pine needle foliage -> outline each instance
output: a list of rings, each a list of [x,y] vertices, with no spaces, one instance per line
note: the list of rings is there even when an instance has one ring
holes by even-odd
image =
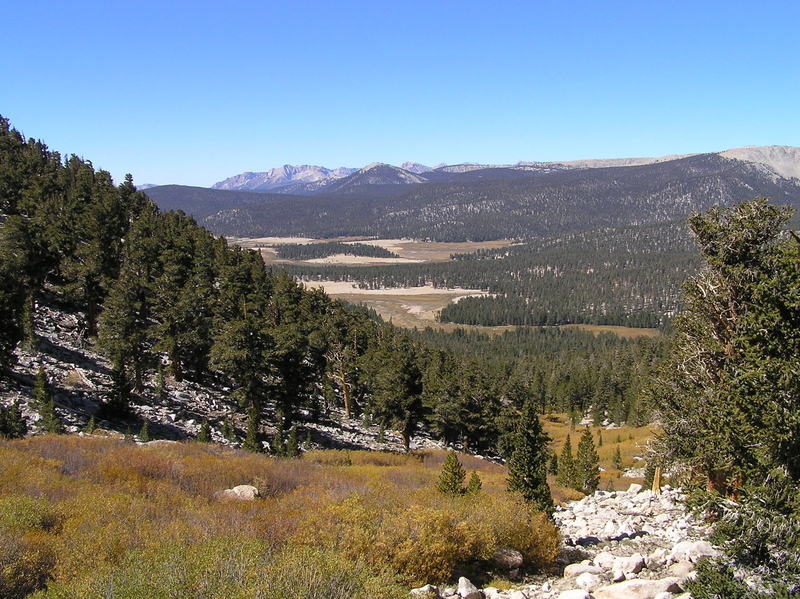
[[[34,404],[40,416],[37,426],[40,432],[47,433],[59,434],[63,432],[63,426],[56,412],[54,400],[48,386],[46,374],[42,366],[40,365],[35,378],[33,394],[34,394]]]
[[[300,455],[300,451],[298,433],[296,425],[293,425],[290,430],[290,431],[286,446],[286,457],[291,458],[295,458]]]
[[[453,497],[462,495],[464,492],[464,483],[466,476],[466,472],[460,462],[456,453],[450,450],[445,460],[436,487],[439,492],[445,495]]]
[[[149,422],[146,418],[143,423],[137,436],[139,441],[143,443],[150,442],[151,438],[149,431]]]
[[[474,495],[480,492],[482,488],[482,482],[479,476],[476,471],[473,471],[469,479],[465,492],[466,495]]]
[[[246,435],[242,447],[244,450],[252,452],[259,452],[263,451],[260,438],[260,416],[258,408],[252,405],[248,411],[248,423]]]
[[[551,493],[547,481],[548,447],[549,438],[541,426],[534,401],[529,398],[523,405],[522,413],[518,421],[513,441],[513,451],[508,463],[508,478],[507,485],[509,491],[521,493],[525,500],[533,504],[540,510],[548,514],[552,514],[554,507]]]
[[[210,443],[212,439],[211,440],[211,436],[210,425],[206,419],[202,424],[199,430],[196,438],[197,442],[204,443]]]
[[[564,443],[558,463],[558,474],[557,481],[560,486],[574,489],[577,485],[577,472],[575,460],[572,450],[571,437],[568,434]]]
[[[18,438],[22,438],[27,434],[28,428],[25,420],[17,403],[16,402],[7,408],[0,406],[0,438],[14,439]]]
[[[577,479],[577,489],[585,493],[592,493],[598,488],[600,476],[599,469],[599,459],[590,428],[586,427],[583,432],[580,439],[577,451],[576,461]]]

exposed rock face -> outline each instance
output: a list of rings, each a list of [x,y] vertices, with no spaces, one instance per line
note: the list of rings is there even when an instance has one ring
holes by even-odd
[[[563,534],[563,545],[559,562],[565,566],[561,577],[537,577],[534,583],[525,584],[514,590],[500,591],[495,588],[483,589],[483,595],[490,599],[666,599],[683,592],[685,580],[692,576],[697,560],[716,555],[716,550],[706,539],[708,528],[687,512],[684,506],[684,494],[678,489],[665,488],[660,495],[640,490],[640,485],[632,485],[628,492],[599,492],[557,509],[554,517]]]

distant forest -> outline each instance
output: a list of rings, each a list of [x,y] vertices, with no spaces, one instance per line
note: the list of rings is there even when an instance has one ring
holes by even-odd
[[[341,254],[365,257],[388,258],[398,258],[397,254],[379,246],[359,243],[329,242],[320,243],[294,244],[280,244],[273,246],[281,259],[300,260],[307,260],[323,258],[333,255]]]
[[[647,327],[661,327],[679,308],[681,283],[697,268],[698,258],[684,222],[595,230],[529,241],[509,247],[453,256],[454,261],[446,263],[408,264],[374,267],[286,265],[287,272],[303,280],[327,279],[352,281],[364,288],[400,287],[430,284],[436,287],[454,287],[475,288],[490,292],[494,297],[464,299],[445,308],[440,315],[442,321],[466,324],[495,325],[550,325],[574,323],[605,324]]]

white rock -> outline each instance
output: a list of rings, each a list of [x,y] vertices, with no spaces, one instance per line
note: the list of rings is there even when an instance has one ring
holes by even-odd
[[[614,555],[608,552],[601,552],[594,556],[593,561],[595,565],[604,569],[609,569],[613,566],[615,559],[616,559]]]
[[[668,570],[669,575],[685,579],[690,573],[694,571],[695,567],[691,562],[685,561],[680,561],[671,565]]]
[[[439,589],[435,585],[427,584],[421,587],[413,589],[410,592],[411,595],[432,595],[439,596]]]
[[[667,549],[661,548],[653,551],[647,556],[646,561],[647,568],[653,570],[661,568],[667,563],[669,552]]]
[[[626,576],[624,572],[620,569],[614,569],[612,572],[611,577],[612,581],[616,583],[626,580]]]
[[[565,578],[576,577],[584,573],[597,574],[603,574],[603,569],[597,566],[581,563],[577,564],[571,564],[565,567],[563,574]]]
[[[223,498],[234,499],[238,500],[251,501],[260,496],[257,488],[251,485],[239,485],[237,486],[223,491],[218,495]]]
[[[637,531],[630,520],[626,520],[624,523],[619,526],[615,532],[615,537],[629,537],[634,535]]]
[[[463,599],[481,599],[482,594],[470,580],[464,577],[459,578],[457,593]]]
[[[602,579],[598,575],[587,572],[585,572],[576,577],[575,584],[579,587],[588,591],[591,591],[598,587],[602,585]]]
[[[653,598],[654,599],[671,599],[675,596],[673,594],[667,591],[663,591],[656,594]]]
[[[592,599],[592,595],[591,595],[586,591],[582,589],[575,589],[573,590],[563,591],[558,595],[558,599]]]
[[[613,566],[614,570],[619,570],[626,574],[626,575],[639,573],[645,566],[645,559],[641,554],[636,553],[629,557],[620,557],[616,558]]]
[[[499,596],[500,592],[496,587],[487,587],[483,589],[484,596],[488,599],[493,599]],[[527,599],[527,597],[523,597],[525,598],[520,599]]]
[[[519,568],[523,563],[523,555],[518,551],[509,547],[501,547],[496,550],[492,558],[492,561],[495,566],[501,568],[508,570]]]
[[[594,599],[651,599],[657,594],[665,591],[670,593],[683,591],[677,578],[664,578],[666,579],[654,580],[638,579],[630,580],[600,588],[593,592]]]
[[[643,488],[641,484],[635,484],[635,483],[630,485],[627,492],[630,493],[639,493],[642,489]]]
[[[522,591],[520,590],[515,590],[509,595],[509,599],[528,599],[528,595]]]
[[[670,554],[671,561],[688,561],[695,563],[700,559],[704,557],[713,557],[717,555],[717,552],[711,544],[707,541],[683,541],[676,544]]]

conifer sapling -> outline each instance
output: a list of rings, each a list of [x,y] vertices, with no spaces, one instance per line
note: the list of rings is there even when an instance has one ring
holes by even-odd
[[[461,495],[465,492],[463,485],[466,477],[466,473],[454,451],[449,451],[445,460],[437,483],[437,490],[442,494],[453,497]]]
[[[202,424],[199,430],[196,438],[197,442],[204,443],[210,443],[212,439],[211,440],[211,435],[210,426],[207,419]]]
[[[476,471],[473,471],[468,482],[465,493],[468,495],[473,495],[479,493],[482,487],[482,482],[479,476]]]
[[[149,420],[145,419],[142,425],[139,433],[138,438],[140,442],[145,443],[149,442],[151,439],[149,432]]]
[[[576,467],[578,474],[578,481],[579,485],[578,490],[588,493],[592,493],[598,488],[599,482],[599,457],[596,450],[590,429],[586,426],[579,442],[576,459]]]
[[[296,425],[293,425],[290,430],[289,436],[286,447],[286,457],[290,458],[294,458],[299,456],[300,452],[299,445],[298,434]]]

